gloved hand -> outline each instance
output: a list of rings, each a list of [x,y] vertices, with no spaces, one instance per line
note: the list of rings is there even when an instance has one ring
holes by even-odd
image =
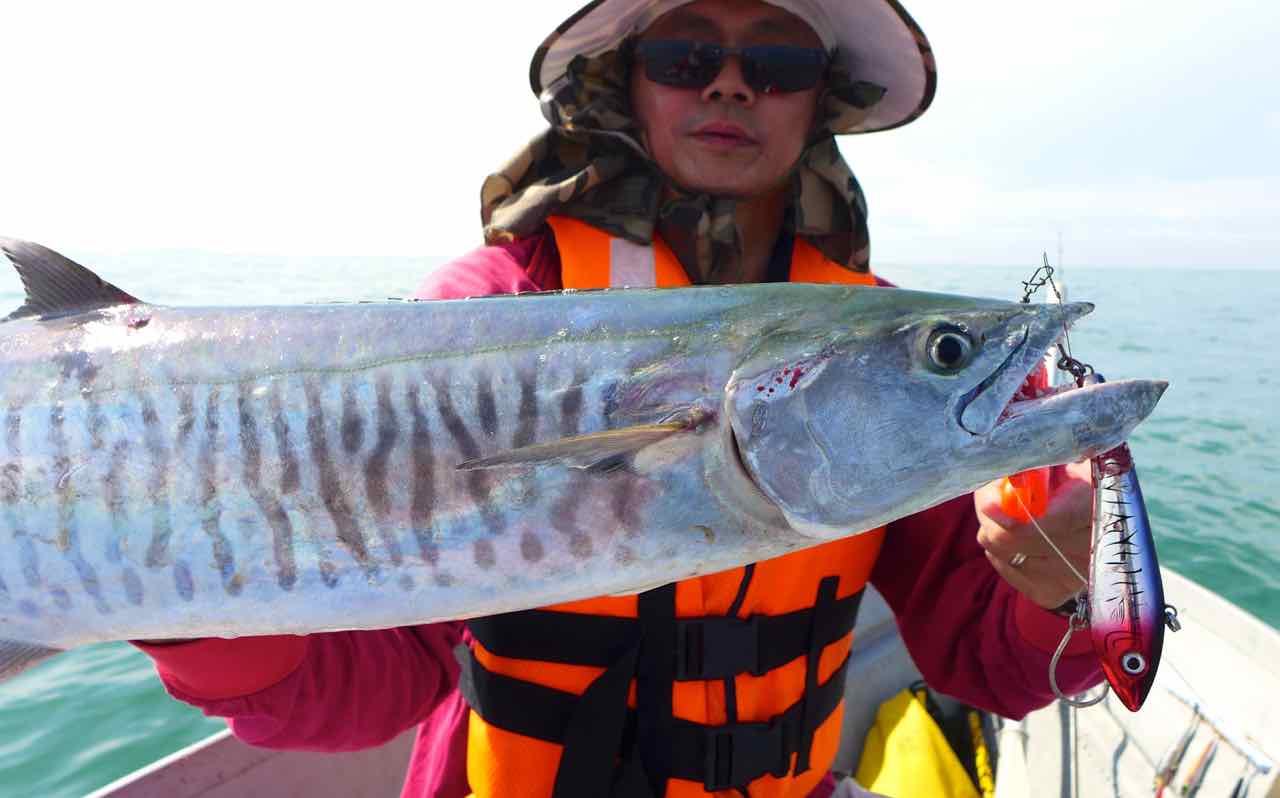
[[[984,486],[974,493],[975,507],[979,521],[978,540],[992,565],[1003,578],[1038,605],[1047,609],[1056,609],[1086,587],[1046,542],[1033,523],[1018,522],[1001,509],[1001,491],[1000,480]],[[1048,505],[1043,515],[1035,519],[1081,575],[1087,576],[1090,556],[1093,493],[1090,462],[1086,461],[1051,468]]]

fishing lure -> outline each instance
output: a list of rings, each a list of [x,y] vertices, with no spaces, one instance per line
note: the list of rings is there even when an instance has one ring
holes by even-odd
[[[1189,798],[1194,798],[1198,793],[1204,781],[1209,767],[1219,748],[1219,738],[1215,736],[1208,743],[1188,775],[1181,789],[1181,794]]]
[[[1178,769],[1200,725],[1200,717],[1199,712],[1194,710],[1189,725],[1180,737],[1173,741],[1160,760],[1157,766],[1153,785],[1155,798],[1163,798],[1166,788],[1171,784]]]
[[[1177,631],[1176,611],[1165,604],[1161,575],[1137,471],[1127,444],[1122,444],[1092,459],[1092,469],[1095,491],[1092,545],[1088,592],[1089,629],[1094,648],[1109,684],[1127,708],[1135,712],[1140,708],[1152,686],[1161,657],[1165,626]]]
[[[1067,630],[1050,665],[1050,684],[1056,696],[1074,706],[1085,707],[1101,702],[1105,694],[1083,702],[1064,696],[1056,684],[1056,666],[1073,633],[1088,628],[1094,650],[1108,683],[1128,709],[1137,712],[1152,687],[1162,651],[1165,626],[1176,632],[1179,628],[1176,609],[1164,603],[1163,586],[1145,503],[1131,452],[1125,442],[1091,459],[1094,494],[1090,566],[1087,580],[1071,567],[1085,585],[1075,602],[1076,607]],[[1031,522],[1047,508],[1047,469],[1007,477],[1001,485],[1001,505],[1011,517]],[[1057,368],[1072,375],[1078,388],[1105,382],[1104,377],[1071,355],[1065,326]],[[1045,255],[1044,265],[1024,285],[1023,303],[1029,302],[1031,294],[1047,284],[1062,303],[1063,299]],[[1030,376],[1023,390],[1040,394],[1052,388],[1048,362]],[[1044,540],[1071,566],[1037,523]]]
[[[1123,443],[1091,459],[1095,498],[1093,514],[1090,566],[1086,587],[1076,601],[1076,612],[1052,662],[1049,676],[1055,695],[1076,707],[1087,707],[1099,702],[1105,695],[1081,702],[1063,695],[1056,684],[1056,665],[1073,632],[1088,629],[1096,656],[1110,686],[1130,712],[1140,709],[1154,682],[1162,651],[1165,627],[1175,632],[1180,628],[1175,608],[1165,604],[1161,575],[1144,500],[1133,458],[1128,445]],[[1080,378],[1081,385],[1104,382],[1102,376],[1095,373]]]

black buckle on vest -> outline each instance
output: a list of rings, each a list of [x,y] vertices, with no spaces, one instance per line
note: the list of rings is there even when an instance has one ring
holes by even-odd
[[[677,621],[675,679],[681,681],[727,678],[745,672],[758,676],[764,675],[759,662],[760,615],[745,620],[729,617],[713,617]]]
[[[772,723],[754,723],[727,725],[708,729],[705,733],[705,754],[704,787],[710,792],[745,786],[767,772],[779,778],[784,777],[790,770],[791,758],[787,742],[786,724],[776,721]]]

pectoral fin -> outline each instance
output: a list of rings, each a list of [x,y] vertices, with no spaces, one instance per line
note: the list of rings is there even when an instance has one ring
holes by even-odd
[[[617,464],[618,458],[630,454],[675,435],[689,430],[688,422],[667,422],[657,424],[639,425],[619,429],[568,437],[553,442],[536,444],[506,451],[493,456],[465,461],[457,466],[458,470],[488,469],[519,465],[542,465],[557,464],[573,468],[588,470],[600,468],[605,470]]]
[[[48,658],[61,652],[57,649],[52,649],[24,642],[0,639],[0,683],[13,678],[29,668]]]

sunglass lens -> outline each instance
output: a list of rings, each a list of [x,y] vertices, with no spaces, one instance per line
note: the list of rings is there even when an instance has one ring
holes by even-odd
[[[759,46],[745,48],[743,55],[744,78],[752,88],[763,93],[803,91],[814,87],[825,72],[827,61],[825,53],[821,49],[781,46]]]
[[[646,77],[653,82],[679,88],[702,88],[710,84],[719,72],[723,62],[723,53],[719,47],[688,41],[669,41],[655,40],[642,42],[637,47],[637,54],[644,64]]]

